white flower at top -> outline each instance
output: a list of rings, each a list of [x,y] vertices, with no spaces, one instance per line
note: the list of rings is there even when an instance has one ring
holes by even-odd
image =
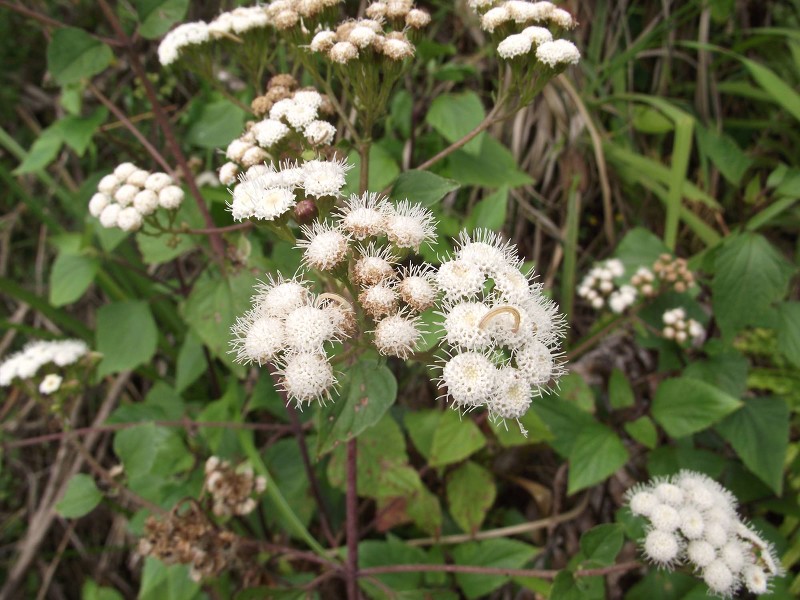
[[[326,197],[339,197],[340,193],[346,182],[346,173],[355,166],[343,159],[326,161],[322,160],[306,161],[303,166],[303,178],[301,186],[307,195],[317,198]]]
[[[63,378],[57,374],[52,373],[47,375],[46,375],[40,383],[39,388],[39,392],[44,395],[49,395],[56,392],[60,388]]]
[[[206,42],[210,39],[210,35],[208,26],[205,22],[200,21],[181,24],[166,35],[160,44],[158,50],[159,61],[164,66],[168,66],[177,60],[185,49],[191,46],[200,45]]]
[[[418,204],[412,204],[407,199],[399,202],[389,214],[386,220],[386,233],[390,242],[400,248],[411,248],[418,252],[422,243],[430,243],[436,239],[436,221],[430,210]]]
[[[360,195],[354,193],[337,212],[341,227],[352,235],[354,239],[361,240],[382,235],[386,229],[388,216],[393,210],[386,197],[380,194],[371,192],[366,192]]]
[[[618,259],[607,259],[596,264],[587,274],[578,286],[577,294],[588,301],[592,307],[598,310],[604,307],[608,298],[618,290],[614,279],[624,276],[624,264]],[[630,304],[630,300],[635,300],[635,296],[631,299],[631,293],[636,290],[628,290],[615,296],[615,308],[624,310]]]
[[[533,38],[521,33],[519,34],[512,34],[500,42],[497,47],[498,54],[503,58],[510,59],[528,54],[531,50],[533,43]]]
[[[418,317],[413,317],[400,312],[381,319],[373,332],[375,346],[381,354],[407,359],[412,355],[423,334]]]
[[[767,591],[769,578],[780,575],[782,570],[770,544],[765,541],[751,528],[742,523],[736,514],[736,501],[731,493],[714,480],[702,474],[690,471],[683,471],[667,479],[657,479],[629,490],[627,498],[631,511],[649,521],[649,529],[642,543],[642,550],[647,558],[660,566],[669,568],[679,563],[688,563],[702,578],[711,592],[718,596],[729,597],[743,584],[752,593],[760,594]]]
[[[331,270],[343,262],[347,256],[350,239],[348,235],[341,231],[339,227],[316,221],[311,226],[303,225],[301,230],[306,239],[297,241],[297,247],[303,250],[303,263],[310,267],[322,271]]]
[[[567,40],[561,39],[543,43],[536,48],[536,56],[538,60],[554,69],[564,66],[577,64],[580,60],[581,56],[580,52],[575,45]]]
[[[662,331],[662,335],[667,339],[673,340],[679,344],[683,344],[689,342],[696,345],[702,343],[705,337],[705,330],[699,322],[693,319],[687,317],[685,310],[680,307],[664,311],[662,318],[664,325]]]

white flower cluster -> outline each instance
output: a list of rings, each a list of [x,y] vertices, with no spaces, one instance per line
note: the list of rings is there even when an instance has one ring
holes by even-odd
[[[7,357],[0,365],[0,387],[5,387],[10,385],[14,379],[31,379],[45,364],[52,363],[61,368],[75,363],[89,351],[87,346],[82,340],[61,340],[59,341],[38,341],[29,343],[20,351]],[[46,394],[53,393],[60,387],[61,377],[57,379],[45,377],[40,386],[40,392]]]
[[[556,361],[560,339],[564,334],[564,322],[556,304],[542,294],[542,285],[532,283],[533,272],[526,274],[521,271],[522,262],[514,245],[503,241],[495,232],[477,229],[471,237],[463,231],[454,258],[443,262],[436,273],[436,280],[443,297],[440,303],[445,343],[449,355],[443,364],[440,380],[455,408],[466,411],[485,405],[493,419],[519,419],[529,408],[534,394],[541,394],[550,381],[559,377],[563,369]]]
[[[679,344],[690,342],[695,345],[700,344],[705,338],[705,331],[702,324],[695,320],[687,317],[684,309],[680,307],[663,312],[662,319],[664,325],[662,332],[663,337],[667,339],[673,340]]]
[[[346,264],[350,258],[349,275],[360,291],[357,300],[364,310],[376,323],[372,339],[380,354],[407,358],[413,353],[423,334],[417,314],[428,309],[434,304],[437,293],[430,268],[422,265],[399,270],[394,249],[410,249],[418,252],[421,245],[435,240],[435,221],[431,212],[423,207],[404,200],[394,205],[379,194],[367,192],[362,195],[353,194],[336,213],[333,223],[316,222],[302,228],[305,238],[297,244],[304,252],[304,265],[322,271],[329,271]]]
[[[307,196],[319,199],[324,197],[337,198],[346,182],[345,175],[353,166],[345,160],[309,160],[302,164],[289,162],[285,162],[277,168],[273,165],[257,165],[250,168],[244,176],[240,176],[239,182],[232,191],[232,199],[228,206],[234,219],[238,221],[250,218],[265,220],[274,220],[282,216],[296,205],[298,191]]]
[[[167,34],[161,42],[158,48],[158,53],[159,61],[163,66],[167,66],[177,61],[183,53],[194,46],[199,46],[208,42],[211,38],[209,27],[206,23],[202,21],[181,24]]]
[[[301,24],[307,27],[324,16],[327,9],[335,8],[343,0],[274,0],[265,7],[268,15],[276,29],[283,30],[291,29],[297,25]]]
[[[374,2],[367,9],[368,18],[341,22],[335,30],[323,29],[317,32],[312,39],[309,47],[311,51],[325,55],[331,62],[344,65],[354,60],[372,61],[386,57],[390,63],[402,61],[413,56],[416,50],[408,36],[405,25],[413,31],[429,25],[430,15],[425,11],[413,8],[413,2]],[[385,30],[385,26],[391,27],[397,23],[402,24],[399,30]]]
[[[725,597],[731,597],[742,585],[754,594],[765,594],[768,590],[769,579],[783,572],[770,544],[737,516],[737,500],[727,489],[705,475],[690,471],[682,471],[671,478],[657,479],[629,490],[627,498],[632,513],[646,518],[650,525],[642,544],[642,549],[646,557],[660,567],[671,568],[678,564],[687,564],[704,580],[712,593]]]
[[[294,140],[303,142],[311,148],[316,149],[332,144],[337,131],[335,126],[321,118],[323,112],[330,113],[329,100],[312,88],[298,89],[287,88],[280,84],[290,79],[296,88],[296,83],[292,77],[277,76],[271,79],[265,96],[261,97],[258,105],[268,116],[261,121],[248,123],[247,129],[243,135],[229,143],[225,153],[228,162],[222,165],[219,172],[220,182],[224,185],[231,185],[241,173],[246,172],[250,168],[263,163],[272,156],[279,154],[275,149]],[[265,105],[270,107],[265,110]]]
[[[486,0],[470,0],[470,7],[481,16],[481,27],[489,33],[506,36],[499,43],[497,48],[499,56],[508,60],[529,56],[533,52],[537,61],[555,70],[571,64],[577,64],[580,59],[580,52],[573,43],[563,39],[553,39],[553,31],[572,30],[577,24],[569,12],[555,6],[552,2],[542,1],[510,0],[498,3]]]
[[[611,306],[611,296],[617,298],[613,307],[614,312],[623,312],[626,307],[634,302],[636,297],[636,289],[631,286],[624,286],[625,292],[616,286],[614,279],[624,276],[624,264],[618,259],[608,259],[595,265],[587,274],[578,286],[577,294],[588,301],[594,309],[599,309],[606,305],[606,299]]]
[[[259,284],[252,299],[252,308],[237,320],[232,329],[231,352],[236,354],[236,361],[245,364],[256,363],[262,365],[271,363],[279,367],[277,372],[281,377],[280,385],[289,400],[294,400],[299,408],[314,401],[324,402],[337,382],[325,350],[325,345],[349,337],[355,317],[349,305],[326,296],[317,297],[308,289],[308,282],[298,277],[286,280],[280,275],[274,279],[269,275],[267,282]]]
[[[656,279],[654,273],[646,267],[639,267],[632,277],[630,282],[643,297],[653,297],[657,291],[655,287]]]
[[[672,288],[679,293],[686,292],[695,282],[694,275],[689,269],[686,259],[674,257],[667,253],[663,253],[653,264],[653,272],[663,283]]]
[[[208,24],[208,30],[211,36],[215,38],[227,37],[233,35],[239,36],[254,30],[266,28],[270,23],[267,12],[263,6],[258,5],[250,7],[240,7],[228,12],[224,12]]]
[[[134,163],[126,162],[117,166],[112,173],[103,177],[98,184],[97,191],[90,200],[88,206],[90,214],[98,219],[103,227],[108,228],[118,227],[124,231],[136,231],[142,227],[144,218],[154,213],[159,207],[169,210],[177,210],[183,202],[184,196],[183,190],[175,184],[170,176],[162,172],[149,172],[139,168]]]
[[[252,512],[257,506],[256,501],[252,496],[262,494],[266,488],[267,484],[266,478],[262,476],[255,477],[252,467],[247,464],[234,468],[230,463],[212,455],[205,463],[205,475],[204,488],[212,495],[214,514],[221,517],[227,517],[235,515],[246,515]]]

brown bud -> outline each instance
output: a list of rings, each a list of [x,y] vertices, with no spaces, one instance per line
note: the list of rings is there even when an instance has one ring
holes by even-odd
[[[294,218],[297,223],[302,225],[310,223],[317,217],[318,212],[314,199],[308,198],[298,202],[294,209]]]
[[[258,117],[263,117],[268,114],[274,102],[266,96],[257,96],[251,103],[251,107],[254,113]]]
[[[290,90],[294,89],[298,84],[294,77],[289,74],[279,74],[272,77],[269,81],[267,86],[268,90],[278,86],[287,88]]]

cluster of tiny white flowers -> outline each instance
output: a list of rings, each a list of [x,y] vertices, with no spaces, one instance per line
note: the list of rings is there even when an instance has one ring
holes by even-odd
[[[35,376],[39,369],[50,363],[59,367],[63,367],[73,364],[89,352],[87,346],[82,340],[61,340],[59,341],[38,341],[27,344],[22,350],[7,357],[0,365],[0,387],[7,387],[16,379],[29,379]],[[58,376],[58,380],[47,375],[41,383],[40,392],[44,394],[54,393],[60,386],[62,379]]]
[[[685,292],[696,282],[693,274],[689,269],[686,259],[674,257],[667,253],[663,253],[655,262],[652,269],[656,277],[667,286],[679,293]]]
[[[220,184],[227,185],[233,184],[239,176],[254,167],[259,168],[265,161],[278,154],[280,148],[293,141],[299,141],[313,150],[332,145],[337,131],[334,125],[322,119],[322,112],[329,112],[327,98],[312,88],[298,89],[290,89],[281,84],[288,78],[279,76],[271,80],[265,96],[258,99],[263,101],[261,108],[270,107],[265,112],[266,118],[248,123],[247,129],[241,136],[230,143],[224,153],[228,161],[221,166],[219,173]]]
[[[234,219],[238,221],[250,218],[262,220],[274,220],[282,216],[295,206],[298,200],[297,193],[318,199],[324,197],[337,198],[346,182],[345,178],[347,171],[353,167],[345,160],[309,160],[301,164],[289,162],[284,163],[277,168],[273,165],[257,165],[249,169],[245,175],[240,175],[239,182],[231,191],[232,199],[228,206]]]
[[[649,527],[641,546],[646,557],[660,567],[671,568],[678,564],[687,564],[703,579],[712,593],[724,597],[731,597],[742,585],[754,594],[765,594],[768,590],[769,578],[782,575],[782,569],[770,544],[738,517],[736,499],[728,490],[706,475],[690,471],[682,471],[675,476],[664,479],[657,479],[629,490],[627,500],[632,513],[643,517],[649,521]]]
[[[298,25],[313,26],[314,21],[322,17],[327,9],[335,8],[343,0],[274,0],[266,6],[266,11],[276,29],[283,30],[291,29]]]
[[[655,285],[656,281],[654,273],[646,267],[639,267],[631,278],[630,283],[643,297],[651,297],[655,295],[656,291]]]
[[[252,467],[246,464],[234,468],[230,463],[212,455],[205,463],[205,474],[204,489],[211,494],[214,514],[220,517],[227,517],[235,515],[246,515],[252,512],[257,506],[256,501],[252,496],[262,494],[266,488],[267,484],[266,478],[262,476],[255,477]]]
[[[268,277],[267,281],[256,286],[256,293],[251,300],[252,308],[237,320],[232,329],[231,352],[236,354],[236,361],[245,364],[256,363],[260,366],[271,363],[279,367],[276,372],[281,376],[280,385],[289,400],[295,400],[299,408],[316,400],[324,403],[337,381],[324,346],[350,336],[355,315],[346,303],[340,303],[323,296],[317,297],[309,290],[307,282],[298,277],[286,280],[280,275],[276,278]]]
[[[613,293],[619,291],[614,281],[615,278],[621,278],[624,274],[624,264],[618,259],[608,259],[595,265],[587,274],[578,286],[577,294],[588,301],[594,309],[601,309]],[[635,289],[633,289],[633,301],[636,296]],[[625,296],[629,296],[631,291],[627,290]]]
[[[577,24],[570,13],[546,1],[509,0],[497,3],[484,0],[470,0],[469,6],[480,15],[482,28],[489,33],[505,37],[498,43],[497,51],[502,58],[508,60],[534,57],[539,62],[554,70],[579,62],[581,56],[579,50],[572,42],[562,39],[553,39],[553,32],[573,29]]]
[[[240,7],[228,12],[223,12],[208,24],[208,30],[210,35],[215,38],[227,37],[233,35],[239,36],[251,31],[265,28],[270,25],[270,19],[264,7],[259,5],[250,7]]]
[[[514,245],[503,241],[497,233],[477,229],[471,237],[463,231],[454,258],[443,262],[436,273],[436,280],[442,295],[439,305],[443,322],[443,343],[448,351],[440,379],[454,408],[461,410],[470,410],[479,406],[486,406],[492,419],[519,419],[530,407],[533,395],[542,393],[550,381],[559,378],[564,368],[557,361],[560,339],[564,334],[564,318],[559,314],[557,305],[543,295],[541,285],[532,283],[533,272],[525,273],[521,271],[522,262]]]
[[[139,168],[134,163],[126,162],[117,166],[112,173],[103,177],[98,183],[97,192],[91,198],[88,205],[90,214],[98,219],[103,227],[108,228],[118,227],[124,231],[136,231],[142,227],[145,217],[152,215],[159,207],[169,210],[177,210],[183,202],[184,192],[167,173],[159,172],[149,172]]]
[[[362,195],[354,194],[337,210],[331,223],[318,221],[302,228],[305,239],[298,242],[298,247],[303,250],[303,261],[306,266],[321,271],[330,271],[348,265],[349,277],[360,291],[356,300],[376,324],[372,341],[381,354],[407,358],[413,353],[423,334],[417,314],[433,306],[437,294],[430,268],[424,265],[399,269],[395,249],[419,250],[422,244],[435,241],[435,221],[431,212],[423,207],[404,200],[394,205],[386,198],[376,193],[366,192]]]
[[[356,60],[367,61],[384,58],[390,62],[399,62],[414,55],[416,49],[408,36],[408,31],[414,31],[429,25],[430,15],[425,11],[414,7],[412,2],[394,0],[389,2],[374,2],[367,7],[367,18],[356,20],[348,20],[339,24],[335,30],[323,29],[315,33],[308,47],[313,52],[322,54],[334,63],[344,65]]]
[[[695,345],[700,344],[705,338],[705,331],[701,323],[691,318],[687,318],[686,312],[683,308],[680,307],[664,311],[662,318],[664,325],[662,332],[663,337],[667,339],[673,340],[679,344],[690,342]]]
[[[208,24],[202,21],[181,24],[167,34],[161,42],[158,48],[158,55],[161,65],[167,66],[173,63],[179,59],[183,53],[194,46],[199,46],[206,43],[211,39],[211,35]]]

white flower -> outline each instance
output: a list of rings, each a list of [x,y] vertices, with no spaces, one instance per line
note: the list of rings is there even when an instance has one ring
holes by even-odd
[[[27,379],[33,377],[41,366],[51,362],[61,367],[67,366],[76,362],[88,352],[88,348],[84,342],[79,340],[62,340],[58,341],[38,341],[29,343],[20,351],[6,358],[0,365],[0,387],[8,386],[15,378]]]
[[[500,42],[497,47],[498,54],[503,58],[509,59],[528,54],[532,47],[532,38],[523,34],[512,34]]]
[[[445,300],[456,300],[462,298],[471,298],[477,296],[483,289],[485,278],[484,274],[477,266],[463,260],[455,259],[442,263],[436,274],[436,281],[439,288],[444,294]]]
[[[405,18],[406,22],[406,25],[414,29],[420,29],[427,26],[431,20],[430,14],[426,11],[419,9],[412,9],[407,14]]]
[[[480,302],[460,302],[446,309],[443,326],[447,343],[454,347],[465,350],[481,350],[487,348],[491,343],[491,337],[488,329],[479,327],[482,320],[487,314],[489,309],[486,305]]]
[[[350,61],[358,58],[358,49],[355,45],[348,41],[341,41],[336,43],[329,49],[328,54],[331,61],[341,64],[345,64]]]
[[[366,15],[372,19],[376,19],[385,16],[387,10],[387,6],[386,2],[378,1],[376,2],[372,2],[367,6],[366,11]]]
[[[299,90],[294,93],[292,99],[295,104],[302,106],[307,106],[314,109],[319,109],[323,101],[321,94],[314,90]]]
[[[658,498],[652,493],[643,489],[640,489],[630,494],[628,498],[629,505],[632,513],[636,515],[649,516],[659,503]]]
[[[327,52],[333,47],[337,40],[337,37],[335,32],[327,30],[323,30],[314,35],[310,45],[311,50],[315,52]]]
[[[400,297],[409,307],[418,312],[422,312],[433,306],[435,302],[437,291],[435,286],[433,273],[429,265],[424,265],[420,266],[413,266],[402,271],[401,279],[397,286],[397,290]]]
[[[253,147],[253,144],[238,138],[232,141],[228,146],[225,153],[226,158],[231,161],[240,162],[246,151]]]
[[[143,216],[147,216],[155,212],[159,205],[158,195],[153,191],[146,189],[136,194],[133,200],[133,207]]]
[[[547,385],[556,372],[555,363],[552,350],[540,341],[534,340],[520,349],[515,351],[513,355],[516,365],[520,372],[525,378],[531,386],[540,387]]]
[[[236,182],[239,172],[239,168],[237,164],[233,162],[227,162],[220,167],[219,176],[220,183],[227,186]]]
[[[346,182],[345,175],[353,166],[344,159],[340,161],[335,160],[327,161],[317,160],[307,161],[303,166],[303,177],[302,186],[307,195],[317,198],[328,196],[333,197],[338,197]]]
[[[637,294],[637,291],[635,287],[628,285],[623,285],[620,289],[611,293],[608,299],[609,308],[615,313],[620,314],[624,312],[629,307],[635,303]]]
[[[283,348],[285,338],[283,321],[279,318],[271,316],[258,316],[258,311],[250,311],[242,317],[238,317],[236,322],[231,329],[233,336],[231,341],[232,351],[236,353],[236,361],[245,364],[255,362],[260,366],[274,360]]]
[[[675,507],[681,507],[684,503],[684,494],[680,487],[667,481],[663,481],[654,487],[654,493],[659,499],[661,501]]]
[[[174,184],[172,177],[165,173],[161,172],[156,172],[149,175],[146,179],[144,185],[145,189],[158,193],[168,186]]]
[[[121,182],[116,176],[112,175],[106,175],[100,179],[97,187],[98,191],[105,194],[112,197],[121,184]]]
[[[143,188],[147,180],[151,173],[142,169],[138,169],[129,175],[125,182],[128,184],[133,185],[139,188]]]
[[[360,258],[356,262],[353,267],[353,281],[358,285],[365,287],[374,285],[384,280],[395,279],[394,267],[397,263],[398,259],[392,252],[391,247],[379,247],[373,241],[365,247],[359,249]]]
[[[302,130],[311,123],[316,120],[318,114],[317,109],[313,106],[295,103],[287,112],[285,116],[286,119],[293,128],[297,130]]]
[[[51,373],[44,377],[39,386],[39,392],[44,395],[48,395],[56,392],[60,387],[63,379],[60,375]]]
[[[304,130],[304,134],[309,143],[313,146],[329,145],[333,143],[337,131],[335,126],[328,122],[321,120],[315,120],[308,124]]]
[[[263,220],[273,220],[281,216],[296,205],[296,199],[295,194],[290,188],[282,187],[262,189],[258,195],[258,199],[255,205],[254,217]]]
[[[325,398],[329,398],[331,389],[337,383],[332,367],[324,355],[319,353],[295,353],[286,355],[281,368],[276,372],[282,376],[280,386],[285,392],[288,398],[296,401],[298,407],[316,400],[324,403]]]
[[[491,360],[481,353],[473,352],[465,352],[451,357],[442,368],[441,382],[447,389],[447,393],[456,407],[462,409],[470,409],[486,403],[489,398],[494,395],[498,384],[498,369]]]
[[[125,181],[129,175],[130,175],[139,168],[133,163],[129,162],[124,162],[119,165],[114,169],[113,174],[119,181]]]
[[[555,25],[563,29],[573,29],[577,24],[570,13],[564,9],[556,8],[550,15],[550,22]]]
[[[456,252],[456,258],[478,267],[482,272],[490,276],[497,272],[506,271],[509,267],[518,269],[521,264],[514,245],[510,242],[504,241],[500,235],[495,232],[485,229],[476,229],[470,237],[464,229],[460,234],[458,246]]]
[[[242,157],[241,162],[244,167],[250,167],[264,162],[269,156],[265,150],[257,146],[253,146],[245,152]]]
[[[653,509],[649,517],[650,521],[655,529],[668,532],[672,532],[680,526],[680,517],[675,508],[667,504],[660,504]]]
[[[361,195],[353,194],[350,197],[338,211],[337,215],[340,220],[340,226],[358,240],[362,240],[368,237],[381,235],[386,231],[388,216],[391,211],[391,206],[385,197],[377,193],[367,192]]]
[[[164,66],[171,64],[178,59],[182,50],[188,46],[202,44],[209,40],[210,34],[208,25],[201,21],[196,22],[183,23],[168,33],[162,41],[158,49],[159,61]]]
[[[717,557],[716,552],[713,546],[704,540],[694,540],[689,543],[687,547],[687,556],[694,565],[699,568],[703,568],[711,564]]]
[[[731,595],[735,588],[737,581],[731,571],[722,560],[715,560],[703,569],[702,573],[703,579],[708,586],[710,591],[721,596],[727,596]]]
[[[285,318],[285,342],[288,348],[300,352],[322,352],[325,341],[333,340],[336,336],[336,328],[326,311],[319,307],[309,305],[296,308],[287,314]]]
[[[362,25],[358,25],[351,29],[347,40],[359,49],[363,49],[369,46],[374,40],[377,33],[370,28]]]
[[[414,54],[414,46],[406,39],[386,38],[381,46],[382,53],[394,61],[400,61],[413,56]]]
[[[474,11],[492,6],[496,0],[469,0],[468,4]]]
[[[492,8],[485,13],[481,19],[481,27],[490,33],[493,33],[496,28],[511,20],[511,16],[509,10],[503,5]]]
[[[270,120],[279,121],[285,117],[296,105],[296,104],[293,98],[284,98],[274,103],[270,110],[269,115]]]
[[[390,212],[386,220],[386,231],[389,241],[399,248],[411,248],[418,252],[422,243],[429,243],[435,240],[436,234],[436,221],[431,211],[420,205],[411,203],[405,200],[398,203],[392,212]]]
[[[120,212],[117,219],[117,226],[124,231],[129,232],[136,231],[142,227],[142,216],[136,208],[132,206],[122,209]]]
[[[533,45],[537,46],[543,43],[552,41],[553,40],[551,32],[546,28],[538,26],[530,26],[522,30],[521,35],[528,37]]]
[[[692,505],[682,507],[679,511],[680,521],[680,530],[687,539],[698,539],[703,535],[705,527],[705,521],[702,514]]]
[[[106,194],[99,192],[92,196],[89,202],[89,212],[93,217],[98,218],[102,212],[113,200]]]
[[[532,402],[530,386],[518,370],[512,367],[504,367],[498,371],[496,392],[487,401],[487,409],[494,418],[507,419],[519,419],[527,412]]]
[[[670,532],[658,529],[653,529],[647,535],[643,547],[646,556],[655,563],[661,565],[670,565],[677,561],[680,550],[680,545],[677,537]]]
[[[580,60],[581,56],[579,51],[573,43],[566,40],[559,39],[551,42],[545,42],[538,46],[536,50],[536,56],[538,60],[554,69],[562,66],[577,64]]]
[[[175,210],[179,208],[184,198],[184,193],[181,188],[175,185],[170,185],[163,188],[159,193],[159,206],[168,210]]]
[[[751,592],[758,595],[765,594],[768,592],[768,581],[764,570],[759,567],[752,565],[746,567],[743,574],[745,586]]]
[[[366,288],[359,295],[358,300],[366,312],[375,320],[379,319],[396,311],[398,302],[398,295],[396,291],[389,281],[385,280],[377,284]]]
[[[409,317],[401,313],[385,317],[379,321],[374,332],[374,343],[379,352],[384,355],[396,356],[405,360],[412,355],[422,335],[419,325],[419,317]]]
[[[739,540],[733,539],[723,546],[720,550],[720,556],[722,560],[731,571],[733,573],[738,573],[742,571],[747,561],[746,550],[744,546]]]
[[[114,195],[114,199],[118,202],[120,206],[124,207],[128,206],[132,203],[135,196],[140,190],[139,187],[129,184],[125,184],[118,188]]]
[[[102,211],[99,217],[101,225],[106,228],[112,228],[117,226],[117,221],[122,208],[119,204],[113,203],[105,207]]]
[[[286,280],[280,274],[276,279],[269,275],[266,282],[260,282],[255,288],[257,293],[254,299],[254,309],[267,316],[285,317],[290,312],[296,308],[310,303],[310,293],[305,286],[306,282],[297,278]]]
[[[297,247],[303,250],[303,263],[314,269],[325,271],[331,270],[341,263],[347,257],[349,238],[337,227],[316,221],[310,226],[302,226],[301,230],[306,239],[297,241]]]
[[[253,125],[251,131],[260,146],[264,148],[270,148],[279,142],[290,133],[289,128],[282,122],[272,119],[265,119]]]

